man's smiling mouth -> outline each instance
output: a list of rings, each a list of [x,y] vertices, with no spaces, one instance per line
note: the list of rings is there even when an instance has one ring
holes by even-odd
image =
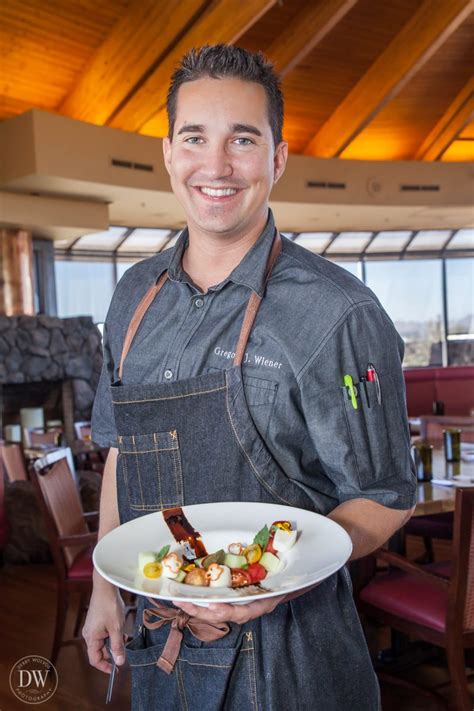
[[[236,194],[239,191],[235,188],[214,188],[203,186],[196,188],[202,193],[210,197],[228,197]]]

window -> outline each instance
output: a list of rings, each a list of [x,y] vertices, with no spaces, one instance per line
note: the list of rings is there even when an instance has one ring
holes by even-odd
[[[298,244],[315,253],[322,253],[329,243],[332,238],[333,234],[332,232],[321,232],[319,233],[301,233],[293,240]]]
[[[382,231],[378,233],[367,247],[366,252],[368,253],[398,252],[403,249],[412,235],[411,231],[405,231]]]
[[[74,250],[78,250],[95,251],[99,250],[106,251],[112,251],[119,245],[127,231],[126,228],[113,227],[108,230],[103,232],[84,235],[74,243]]]
[[[339,261],[334,263],[350,272],[352,274],[362,280],[361,267],[361,262],[354,261]]]
[[[132,252],[155,253],[161,250],[169,238],[170,232],[169,230],[137,228],[122,243],[118,248],[118,252]]]
[[[137,260],[133,261],[121,262],[117,262],[117,281],[119,281],[125,272],[136,263],[141,260]]]
[[[447,310],[448,318],[448,365],[462,365],[471,364],[474,360],[474,259],[466,258],[464,259],[450,259],[446,261]]]
[[[404,366],[408,367],[434,365],[442,365],[442,351],[441,346],[443,338],[441,260],[411,260],[409,261],[393,261],[367,262],[366,267],[367,284],[377,295],[405,342]]]
[[[68,261],[56,260],[55,265],[57,292],[58,316],[63,318],[71,316],[90,315],[96,323],[104,321],[112,295],[114,286],[113,262],[75,261]]]
[[[362,251],[368,243],[372,235],[372,232],[342,232],[331,242],[326,251],[327,254],[334,254],[348,252],[353,252],[354,253]]]

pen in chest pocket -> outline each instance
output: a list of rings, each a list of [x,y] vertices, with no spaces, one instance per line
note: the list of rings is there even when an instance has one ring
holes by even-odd
[[[359,379],[363,387],[366,400],[368,408],[370,409],[370,402],[367,385],[367,378],[364,376],[360,376]]]
[[[368,382],[374,382],[376,391],[377,401],[380,406],[381,402],[381,391],[379,377],[374,365],[371,363],[367,363],[367,371],[366,376]]]
[[[347,390],[353,408],[358,410],[357,397],[357,393],[351,374],[344,374],[343,378],[344,384]]]

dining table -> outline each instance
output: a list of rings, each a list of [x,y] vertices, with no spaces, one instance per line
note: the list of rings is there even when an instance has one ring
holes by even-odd
[[[474,461],[446,462],[443,449],[434,447],[433,452],[432,475],[433,480],[445,480],[446,484],[433,483],[432,481],[418,483],[416,508],[413,515],[417,516],[454,511],[457,483],[465,482],[467,486],[474,485]]]

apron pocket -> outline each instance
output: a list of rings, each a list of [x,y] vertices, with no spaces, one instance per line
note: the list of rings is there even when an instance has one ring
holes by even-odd
[[[257,697],[255,651],[253,641],[253,632],[240,631],[236,647],[214,647],[206,645],[201,647],[188,647],[183,642],[173,671],[169,676],[155,665],[164,648],[164,644],[146,646],[146,635],[140,634],[126,645],[126,653],[132,675],[132,710],[148,710],[156,707],[157,699],[162,709],[199,709],[199,711],[215,711],[220,708],[229,711],[240,711],[246,709],[257,711]],[[166,636],[170,631],[165,627]]]
[[[156,702],[158,694],[163,708],[180,708],[179,691],[175,675],[168,676],[155,665],[164,648],[163,644],[147,647],[144,635],[140,634],[125,645],[125,650],[131,671],[131,711],[148,711],[156,707]]]
[[[206,645],[199,648],[182,645],[178,659],[179,674],[181,674],[187,707],[201,711],[215,711],[221,709],[228,711],[238,711],[245,709],[257,711],[257,698],[255,652],[252,631],[240,631],[238,645],[233,648]]]
[[[262,439],[265,439],[276,399],[278,387],[278,382],[253,377],[243,374],[243,381],[245,397],[250,415]]]
[[[172,431],[138,435],[119,435],[118,440],[119,455],[118,460],[118,473],[122,476],[129,503],[131,509],[149,512],[184,505],[181,459],[179,447],[178,434],[176,430]]]

